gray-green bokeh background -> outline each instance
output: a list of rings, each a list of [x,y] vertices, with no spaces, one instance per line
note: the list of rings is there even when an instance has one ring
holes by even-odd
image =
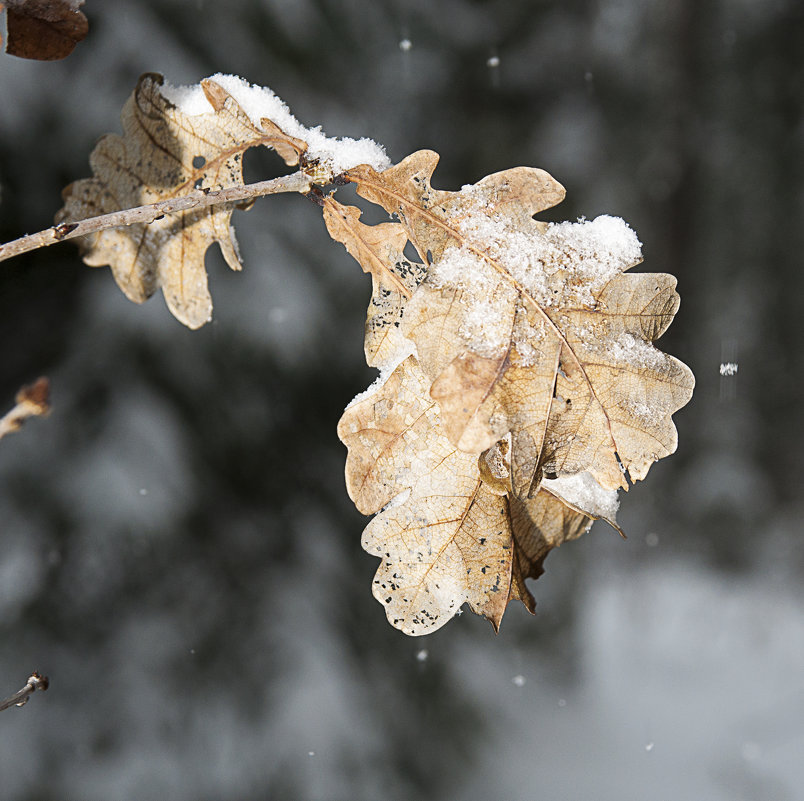
[[[20,385],[46,373],[53,382],[54,413],[0,443],[0,696],[17,688],[34,667],[51,674],[52,690],[0,715],[0,795],[9,801],[168,799],[172,801],[580,800],[795,801],[804,787],[804,550],[802,546],[802,333],[804,10],[798,0],[258,0],[211,2],[89,0],[90,36],[62,63],[33,63],[0,55],[0,231],[3,241],[50,225],[63,185],[88,174],[87,158],[98,135],[119,129],[119,111],[141,72],[160,71],[173,83],[193,83],[214,72],[230,72],[275,89],[304,124],[322,124],[331,135],[369,136],[385,144],[393,161],[426,146],[443,154],[435,185],[451,189],[520,163],[545,168],[568,188],[567,199],[547,219],[617,214],[633,225],[644,245],[645,269],[678,276],[682,308],[661,346],[693,367],[698,383],[692,403],[676,415],[681,447],[621,501],[627,543],[602,526],[550,556],[536,585],[537,617],[512,606],[497,637],[482,619],[463,614],[433,636],[410,640],[391,628],[369,590],[376,562],[358,546],[364,521],[346,497],[335,425],[345,404],[374,377],[362,361],[362,327],[370,283],[340,245],[328,241],[317,208],[301,197],[273,197],[234,217],[246,269],[232,275],[215,252],[207,256],[216,319],[197,333],[171,319],[159,296],[138,308],[124,299],[107,270],[87,268],[69,243],[0,264],[0,403],[5,411]],[[247,179],[277,169],[270,157],[247,155]],[[721,378],[719,364],[739,362],[737,377]]]

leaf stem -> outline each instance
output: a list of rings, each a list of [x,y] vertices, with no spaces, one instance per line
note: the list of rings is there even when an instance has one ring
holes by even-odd
[[[29,251],[110,228],[124,227],[134,224],[148,224],[166,215],[226,203],[238,202],[272,194],[287,192],[308,193],[313,181],[303,172],[299,171],[290,175],[251,184],[230,187],[214,191],[193,190],[191,194],[176,198],[170,198],[151,204],[110,213],[74,222],[63,222],[33,234],[27,235],[0,246],[0,262]]]
[[[11,696],[0,702],[0,712],[13,706],[23,706],[28,700],[30,696],[37,690],[44,691],[48,689],[49,681],[47,677],[35,672],[28,678],[26,685]]]

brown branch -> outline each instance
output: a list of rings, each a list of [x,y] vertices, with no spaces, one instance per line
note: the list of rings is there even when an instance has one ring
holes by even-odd
[[[75,222],[64,222],[50,227],[34,234],[27,235],[0,246],[0,262],[29,251],[106,229],[128,226],[139,223],[148,224],[166,215],[225,203],[238,202],[272,194],[287,192],[308,193],[312,185],[311,178],[300,171],[290,175],[246,185],[231,187],[215,191],[194,190],[191,194],[181,197],[168,199],[144,206],[110,213]]]
[[[0,712],[13,706],[22,706],[27,702],[29,698],[36,690],[45,691],[48,689],[49,681],[47,677],[42,675],[37,672],[33,672],[27,681],[25,686],[8,698],[0,702]]]
[[[22,387],[15,398],[16,404],[9,412],[0,419],[0,440],[8,434],[19,430],[23,424],[29,417],[46,415],[50,412],[49,395],[49,382],[47,378],[41,377],[34,384]]]

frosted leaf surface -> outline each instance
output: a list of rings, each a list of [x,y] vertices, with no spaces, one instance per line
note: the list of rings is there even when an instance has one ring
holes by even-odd
[[[484,486],[477,471],[476,458],[457,449],[440,431],[438,405],[428,397],[426,380],[412,356],[400,366],[377,392],[348,408],[339,423],[339,435],[349,449],[346,472],[348,492],[361,512],[368,514],[380,511],[363,534],[363,548],[382,559],[373,584],[374,596],[385,606],[388,619],[393,625],[411,635],[430,633],[451,619],[466,601],[477,612],[498,621],[507,605],[512,563],[510,527],[499,512],[500,498]],[[388,504],[404,490],[410,490],[403,503]]]
[[[652,463],[676,449],[676,432],[670,416],[690,399],[694,380],[687,367],[656,349],[652,344],[669,325],[679,305],[674,279],[669,275],[629,274],[625,271],[641,261],[641,245],[633,231],[619,218],[603,216],[591,221],[550,224],[535,221],[532,216],[562,200],[564,189],[544,171],[522,167],[493,174],[458,192],[435,190],[430,181],[439,156],[422,150],[380,174],[366,166],[349,170],[346,176],[357,184],[358,193],[397,217],[429,270],[407,303],[401,321],[402,332],[414,342],[421,366],[431,383],[430,394],[439,404],[447,437],[462,450],[479,454],[510,434],[512,487],[515,494],[530,496],[537,490],[541,469],[557,478],[587,471],[605,491],[628,487],[628,480],[643,479]]]
[[[408,346],[404,347],[405,342],[401,343],[402,347],[395,353],[395,357],[379,367],[379,373],[376,379],[364,390],[359,393],[347,404],[346,409],[350,408],[361,401],[372,396],[382,388],[400,364],[412,355],[413,345],[407,340]]]

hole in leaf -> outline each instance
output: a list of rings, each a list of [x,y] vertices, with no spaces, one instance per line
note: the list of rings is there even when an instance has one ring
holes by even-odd
[[[414,245],[408,240],[402,253],[408,261],[412,263],[421,263],[421,260],[417,251]]]
[[[244,183],[252,183],[271,179],[290,174],[296,171],[298,167],[288,167],[275,151],[266,147],[253,147],[245,152],[242,160]]]
[[[193,159],[192,165],[196,170],[206,165],[206,159],[200,155],[196,155]]]
[[[335,199],[342,204],[356,206],[361,212],[360,222],[367,225],[374,225],[389,221],[389,215],[382,207],[367,200],[356,194],[356,184],[349,184],[337,188],[335,195]]]

